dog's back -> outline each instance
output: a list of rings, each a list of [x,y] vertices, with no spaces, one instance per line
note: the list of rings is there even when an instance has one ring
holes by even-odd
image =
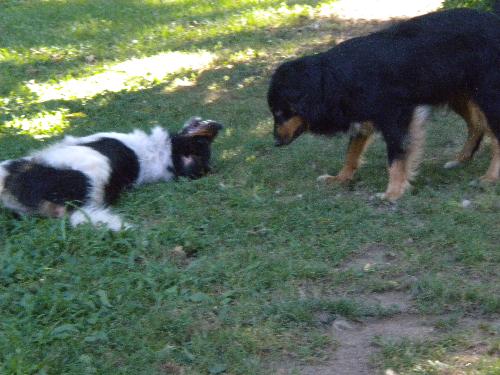
[[[494,15],[466,9],[457,9],[432,13],[411,19],[370,35],[349,40],[325,53],[322,57],[335,62],[338,71],[342,71],[347,82],[362,82],[373,87],[381,87],[380,96],[393,97],[395,93],[411,102],[430,104],[445,104],[452,97],[468,93],[492,79],[500,79],[500,19]],[[388,93],[384,90],[404,90],[399,93],[394,92]]]

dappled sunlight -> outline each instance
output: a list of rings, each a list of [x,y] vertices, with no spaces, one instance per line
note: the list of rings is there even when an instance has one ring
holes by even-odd
[[[499,369],[500,361],[495,353],[474,353],[472,349],[470,353],[462,353],[450,356],[440,360],[426,360],[414,366],[411,373],[419,373],[454,374],[458,375],[486,373],[496,373],[495,371]],[[394,372],[386,372],[386,375],[394,375]]]
[[[230,160],[238,156],[242,155],[242,147],[234,147],[236,148],[228,149],[224,149],[222,152],[221,156],[221,160],[228,161],[226,160]]]
[[[231,54],[228,58],[228,63],[243,63],[248,62],[256,58],[263,58],[268,57],[268,53],[266,50],[262,49],[257,50],[252,48],[247,48],[245,49],[236,51]]]
[[[164,79],[170,74],[176,73],[185,70],[200,70],[208,67],[215,60],[215,54],[203,51],[196,53],[170,52],[144,58],[134,58],[118,64],[109,66],[101,73],[88,77],[59,82],[54,84],[30,82],[26,85],[32,92],[38,96],[40,103],[52,100],[87,99],[106,92],[118,92],[124,90],[134,90],[141,89]]]
[[[305,17],[312,17],[315,11],[314,8],[309,5],[303,5],[297,4],[290,6],[283,2],[279,7],[270,7],[266,9],[256,9],[249,13],[245,14],[236,21],[243,26],[251,25],[254,26],[259,26],[267,24],[272,24],[277,21],[283,21],[291,18],[300,16]],[[325,3],[332,3],[330,1]]]
[[[334,16],[343,19],[385,20],[393,18],[400,18],[411,17],[437,10],[441,5],[444,0],[425,0],[413,1],[391,0],[341,0],[333,2],[320,4],[317,14],[322,17],[330,17]]]
[[[14,129],[20,134],[24,135],[28,135],[38,139],[51,137],[63,133],[65,129],[69,127],[69,123],[68,119],[70,116],[67,109],[58,109],[60,110],[50,112],[46,111],[41,112],[33,117],[17,117],[12,120],[5,123],[3,127]]]
[[[178,78],[176,78],[173,80],[165,87],[164,92],[169,93],[175,92],[177,89],[182,88],[191,87],[195,86],[196,82],[196,78],[193,74],[193,76],[186,76]]]
[[[271,122],[270,120],[266,120],[260,122],[254,127],[250,130],[250,133],[257,137],[268,137],[271,132],[272,132],[272,127]]]

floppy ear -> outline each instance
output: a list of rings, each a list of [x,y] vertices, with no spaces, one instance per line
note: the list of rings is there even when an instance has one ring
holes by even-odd
[[[315,67],[307,76],[308,88],[303,90],[304,94],[296,101],[297,105],[295,109],[305,120],[309,125],[311,129],[326,134],[346,130],[349,126],[349,122],[346,116],[346,111],[345,94],[341,82],[335,79],[334,75],[327,71],[320,71],[321,67]]]
[[[209,140],[211,142],[216,137],[218,133],[223,127],[221,124],[211,120],[203,120],[199,117],[191,117],[185,124],[182,130],[179,134],[180,135],[191,137],[202,137]]]

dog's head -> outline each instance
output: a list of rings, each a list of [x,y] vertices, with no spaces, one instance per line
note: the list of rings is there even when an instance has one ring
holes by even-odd
[[[279,66],[272,76],[268,92],[268,104],[274,119],[274,137],[276,146],[282,146],[290,143],[306,131],[322,134],[331,134],[340,130],[341,115],[340,111],[339,98],[336,97],[340,91],[333,73],[324,67],[319,55],[313,55],[286,62]]]
[[[186,177],[194,179],[202,177],[210,171],[211,144],[219,132],[223,127],[221,124],[211,120],[203,120],[198,117],[191,117],[185,124],[182,130],[178,133],[172,136],[172,157],[176,176],[182,177]]]

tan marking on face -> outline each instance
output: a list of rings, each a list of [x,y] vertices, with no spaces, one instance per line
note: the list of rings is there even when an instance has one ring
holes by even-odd
[[[485,116],[475,102],[467,98],[461,97],[450,103],[451,108],[465,120],[468,133],[466,141],[462,149],[455,158],[455,163],[449,165],[458,165],[471,159],[479,144],[487,128],[487,121]]]
[[[199,128],[193,130],[188,132],[186,135],[189,136],[195,136],[206,137],[211,139],[215,137],[217,134],[217,130],[213,128],[200,126]]]
[[[304,120],[299,116],[294,116],[290,118],[290,119],[278,126],[277,130],[277,134],[281,141],[286,142],[291,141],[294,137],[298,129],[302,126],[307,126]]]

